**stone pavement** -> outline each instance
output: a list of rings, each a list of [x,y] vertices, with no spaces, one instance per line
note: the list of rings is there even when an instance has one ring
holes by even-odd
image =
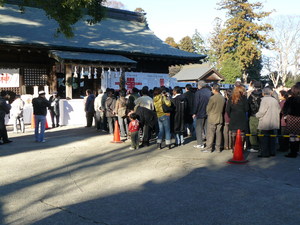
[[[32,129],[27,130],[25,134],[8,133],[13,143],[0,146],[0,224],[21,225],[33,224],[37,225],[76,225],[100,224],[105,225],[254,225],[295,225],[300,223],[300,157],[295,159],[285,158],[283,152],[272,158],[258,158],[256,153],[246,154],[249,163],[242,165],[233,165],[225,163],[232,158],[231,150],[220,153],[202,153],[192,147],[196,141],[190,142],[183,146],[171,149],[157,150],[155,145],[133,151],[129,149],[129,140],[121,144],[111,143],[113,137],[104,133],[97,133],[94,128],[72,127],[61,127],[45,131],[47,143],[35,143]]]

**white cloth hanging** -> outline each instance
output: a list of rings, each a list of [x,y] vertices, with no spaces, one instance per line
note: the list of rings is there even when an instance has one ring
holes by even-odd
[[[73,77],[76,78],[78,78],[77,69],[76,65],[74,68],[74,73]]]

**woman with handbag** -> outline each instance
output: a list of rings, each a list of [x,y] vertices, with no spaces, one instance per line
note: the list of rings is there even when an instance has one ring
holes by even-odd
[[[171,102],[168,95],[166,91],[162,91],[162,89],[160,88],[156,88],[153,93],[154,97],[154,104],[156,112],[158,119],[159,130],[157,142],[157,147],[162,150],[162,142],[164,136],[165,138],[166,144],[169,148],[170,150],[171,146],[171,142],[170,123],[170,118]]]
[[[127,103],[126,94],[126,90],[121,90],[119,94],[119,98],[116,102],[115,111],[118,118],[118,122],[120,127],[121,135],[121,137],[127,137],[128,133],[128,126],[127,109]]]

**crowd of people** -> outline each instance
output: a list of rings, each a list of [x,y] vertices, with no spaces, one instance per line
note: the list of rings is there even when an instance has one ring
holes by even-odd
[[[237,131],[240,130],[244,149],[254,153],[259,153],[257,157],[268,157],[275,156],[277,151],[288,152],[285,156],[293,158],[298,156],[300,137],[300,82],[296,83],[291,89],[276,91],[269,85],[262,86],[261,81],[252,81],[248,89],[240,82],[236,82],[235,86],[231,89],[221,90],[218,84],[209,85],[203,81],[199,81],[196,92],[189,83],[184,89],[177,86],[171,89],[164,87],[157,87],[151,90],[145,85],[140,91],[136,88],[128,90],[122,89],[118,91],[108,88],[104,91],[100,89],[96,95],[90,89],[86,90],[86,95],[84,99],[84,108],[86,115],[86,127],[92,127],[94,119],[96,130],[114,134],[116,120],[120,130],[120,137],[131,140],[131,150],[150,145],[150,140],[156,140],[157,149],[169,148],[184,145],[188,137],[196,140],[195,149],[199,149],[203,152],[221,152],[225,150],[234,150]],[[55,91],[48,101],[44,91],[40,91],[38,96],[32,100],[33,110],[35,121],[35,142],[45,142],[44,135],[47,110],[51,112],[52,128],[59,127],[59,98]],[[24,103],[17,94],[12,104],[8,104],[6,91],[2,91],[0,98],[0,126],[1,144],[10,143],[5,124],[5,115],[10,112],[14,122],[14,132],[18,132],[18,124],[21,132],[25,132],[23,117],[23,111]]]
[[[135,88],[128,90],[122,89],[118,91],[109,88],[104,92],[100,89],[96,98],[89,89],[85,101],[85,106],[87,122],[87,127],[91,127],[91,116],[95,115],[96,129],[104,131],[114,135],[115,121],[118,121],[120,129],[120,136],[132,140],[131,150],[150,145],[150,140],[156,139],[157,148],[161,149],[165,147],[170,148],[184,144],[186,137],[195,138],[197,142],[193,147],[204,152],[230,150],[234,149],[237,130],[241,131],[244,150],[257,153],[259,157],[266,157],[275,156],[277,151],[289,151],[286,157],[297,157],[299,149],[300,121],[300,83],[295,84],[291,89],[277,92],[269,85],[263,87],[261,81],[252,81],[248,89],[240,82],[236,82],[234,89],[220,90],[219,84],[209,85],[203,81],[198,81],[198,88],[195,92],[191,85],[187,84],[183,91],[178,85],[171,90],[165,87],[157,87],[151,90],[146,86],[139,90]],[[93,110],[91,104],[95,105]],[[141,140],[139,145],[137,140]]]

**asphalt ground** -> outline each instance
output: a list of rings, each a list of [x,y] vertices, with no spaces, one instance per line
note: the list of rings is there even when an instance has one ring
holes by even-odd
[[[46,131],[46,143],[34,143],[33,129],[28,128],[24,134],[15,134],[10,131],[9,136],[13,143],[0,145],[0,224],[11,225],[25,225],[29,224],[42,225],[70,224],[87,225],[92,224],[115,225],[254,225],[300,225],[300,157],[292,159],[283,157],[285,153],[278,153],[276,157],[266,158],[258,158],[256,153],[244,153],[249,162],[243,165],[233,165],[226,162],[232,158],[232,152],[227,150],[220,153],[205,153],[193,148],[195,141],[187,139],[186,145],[170,149],[157,150],[155,144],[136,150],[129,150],[130,141],[119,144],[111,143],[113,136],[100,132],[96,132],[95,128],[73,127],[60,127]]]

